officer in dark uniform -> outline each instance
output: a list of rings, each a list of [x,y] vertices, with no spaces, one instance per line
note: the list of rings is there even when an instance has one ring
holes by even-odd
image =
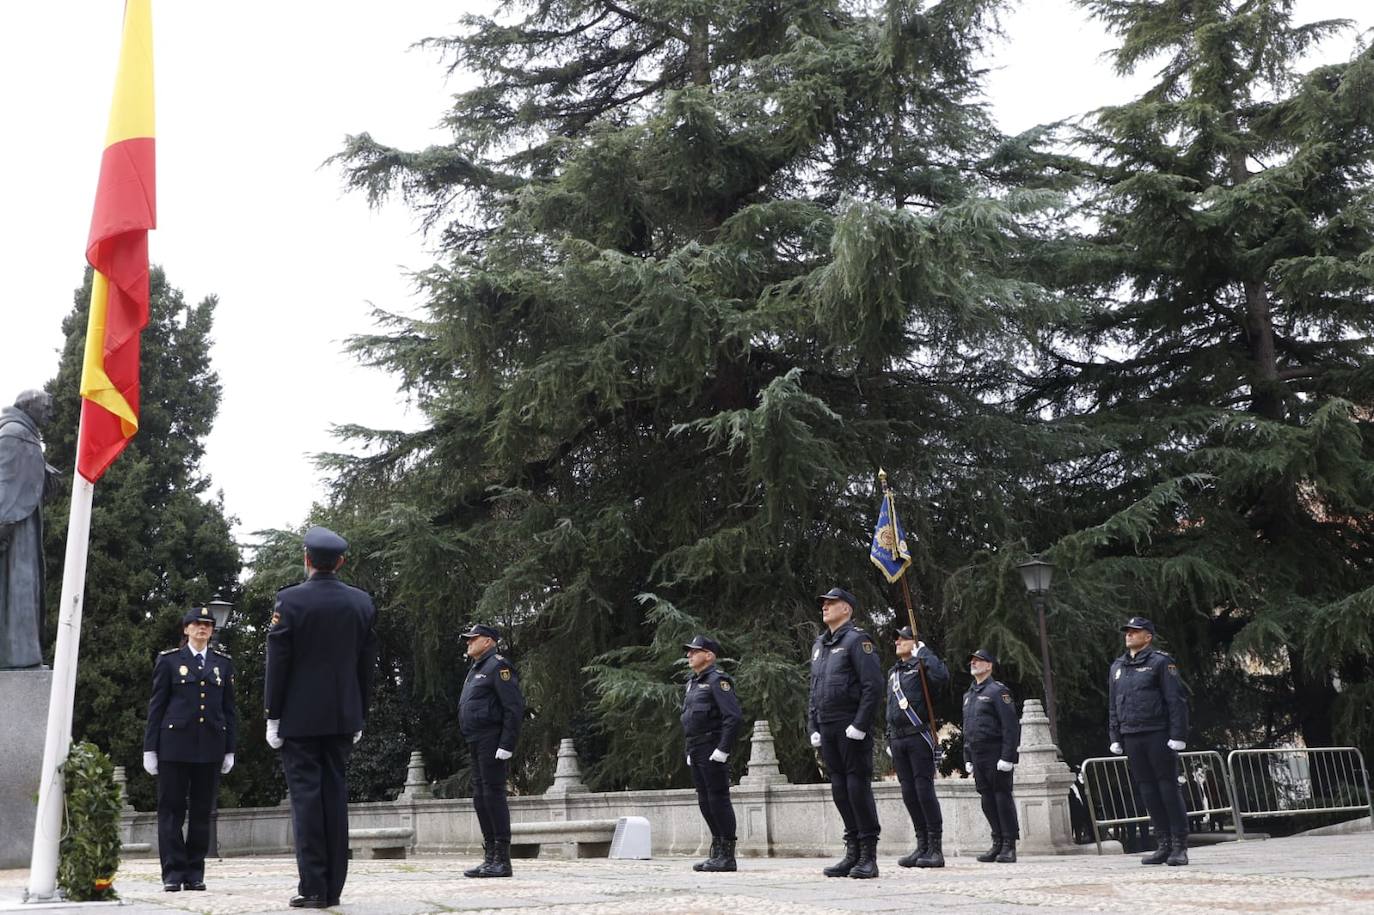
[[[880,828],[872,787],[874,719],[883,701],[884,678],[872,638],[851,624],[858,601],[852,593],[837,587],[820,596],[823,621],[828,629],[816,639],[811,656],[809,714],[812,746],[819,749],[831,782],[832,798],[844,822],[845,856],[822,872],[829,877],[877,878],[876,849]]]
[[[1146,806],[1158,844],[1157,851],[1141,860],[1144,865],[1187,865],[1188,826],[1186,808],[1179,779],[1179,753],[1186,748],[1189,714],[1184,688],[1174,659],[1152,647],[1156,627],[1150,620],[1136,616],[1121,626],[1127,651],[1113,662],[1109,676],[1109,734],[1111,753],[1127,755],[1130,774]]]
[[[204,869],[209,837],[212,804],[220,774],[226,774],[233,768],[237,728],[233,662],[227,654],[207,644],[214,628],[214,617],[205,607],[189,610],[183,617],[184,645],[164,651],[156,658],[144,740],[144,768],[158,779],[158,844],[164,891],[205,890]]]
[[[736,819],[730,799],[730,771],[728,760],[743,719],[742,711],[732,680],[714,665],[721,649],[717,642],[703,635],[698,635],[684,645],[693,675],[687,683],[681,718],[686,744],[687,761],[697,793],[699,808],[711,832],[712,840],[710,857],[692,866],[694,870],[710,872],[735,871]]]
[[[990,676],[997,659],[989,652],[980,648],[969,657],[969,669],[975,680],[963,698],[963,732],[966,770],[973,774],[984,814],[991,828],[992,848],[976,859],[981,862],[1015,863],[1016,859],[1016,843],[1019,837],[1019,827],[1013,795],[1013,771],[1019,758],[1020,724],[1009,688]]]
[[[265,689],[267,742],[279,751],[290,797],[299,880],[298,894],[290,900],[291,907],[322,908],[338,904],[346,878],[349,852],[346,768],[353,744],[360,738],[370,698],[377,659],[376,611],[370,594],[341,582],[338,576],[348,546],[344,538],[323,527],[312,527],[304,537],[306,581],[279,591],[267,636]]]
[[[888,674],[886,714],[890,750],[902,792],[903,802],[911,817],[917,840],[917,848],[896,862],[903,867],[943,867],[942,839],[943,819],[933,782],[936,767],[935,740],[928,723],[927,690],[933,692],[948,685],[949,672],[942,660],[921,641],[916,641],[910,626],[899,629],[896,639],[897,662]]]
[[[483,863],[465,871],[463,876],[477,878],[512,877],[510,853],[510,817],[507,799],[508,764],[518,741],[525,705],[517,674],[509,660],[496,651],[499,634],[493,627],[475,623],[461,636],[467,639],[467,656],[473,661],[461,693],[459,711],[460,730],[470,750],[473,802],[484,841],[485,856]]]

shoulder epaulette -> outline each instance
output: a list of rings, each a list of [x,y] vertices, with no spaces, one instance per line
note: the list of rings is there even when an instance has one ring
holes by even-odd
[[[221,648],[217,647],[212,647],[209,649],[216,654],[227,659],[232,659],[232,656],[225,650]]]
[[[159,655],[166,655],[176,653],[182,649],[179,647],[173,647],[159,652]]]

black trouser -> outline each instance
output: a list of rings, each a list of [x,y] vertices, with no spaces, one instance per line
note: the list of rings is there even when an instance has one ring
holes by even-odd
[[[903,802],[917,831],[927,829],[942,830],[943,823],[942,814],[933,784],[935,769],[934,752],[924,736],[917,735],[893,737],[889,743],[896,772],[901,787]]]
[[[1013,772],[1001,772],[997,769],[1001,748],[999,744],[973,745],[968,748],[973,767],[975,786],[979,794],[983,811],[993,834],[1006,839],[1019,839],[1019,827],[1013,794]]]
[[[508,761],[495,759],[495,752],[499,747],[500,732],[499,731],[470,738],[468,745],[471,756],[471,765],[470,769],[474,806],[484,841],[499,840],[509,841],[511,834],[507,790]]]
[[[1167,746],[1168,734],[1166,729],[1148,732],[1122,735],[1122,742],[1129,765],[1129,770],[1149,814],[1155,835],[1187,835],[1189,831],[1183,792],[1178,780],[1179,762],[1177,754]]]
[[[332,904],[339,899],[346,879],[349,853],[346,769],[352,746],[352,735],[330,735],[304,738],[284,738],[280,754],[290,796],[299,882],[298,893],[304,896],[322,896]]]
[[[689,747],[690,769],[697,796],[699,808],[713,837],[735,841],[737,824],[730,797],[730,768],[728,763],[712,762],[709,758],[716,746],[716,742],[708,742]]]
[[[158,842],[163,884],[202,882],[209,840],[212,803],[219,776],[220,763],[193,763],[159,760],[157,783],[158,817]],[[189,797],[189,825],[187,822]]]
[[[844,822],[846,839],[878,839],[880,828],[872,787],[873,737],[870,730],[862,740],[849,739],[845,734],[846,723],[820,724],[821,756],[829,774],[833,801]]]

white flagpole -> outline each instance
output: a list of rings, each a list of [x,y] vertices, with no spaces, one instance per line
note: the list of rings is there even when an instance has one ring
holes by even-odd
[[[64,782],[59,771],[69,752],[91,518],[94,485],[74,471],[53,670],[45,743],[26,902],[45,902],[55,899],[60,840],[64,826]],[[79,425],[77,443],[79,448],[81,430]]]

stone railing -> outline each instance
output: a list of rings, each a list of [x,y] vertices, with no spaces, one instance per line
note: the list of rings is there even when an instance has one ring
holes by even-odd
[[[792,785],[779,770],[768,721],[754,722],[746,774],[731,791],[739,823],[739,854],[747,856],[828,856],[842,848],[842,823],[831,802],[829,784]],[[695,792],[689,789],[593,793],[582,783],[573,741],[561,741],[553,786],[543,795],[510,798],[512,821],[584,820],[640,815],[650,820],[655,854],[703,855],[711,842],[698,809]],[[1015,792],[1022,833],[1021,849],[1028,853],[1073,853],[1067,794],[1074,775],[1058,757],[1040,701],[1029,699],[1023,707],[1021,757],[1015,773]],[[470,799],[436,799],[428,789],[421,757],[412,753],[405,788],[395,802],[349,805],[352,828],[408,827],[414,830],[413,853],[481,853],[481,836]],[[288,853],[293,848],[288,806],[220,810],[217,835],[222,856]],[[945,822],[946,854],[985,850],[989,832],[971,778],[953,777],[935,780]],[[873,786],[883,830],[880,852],[891,855],[913,843],[912,829],[896,780],[885,780]],[[156,814],[125,812],[125,842],[156,844]]]

